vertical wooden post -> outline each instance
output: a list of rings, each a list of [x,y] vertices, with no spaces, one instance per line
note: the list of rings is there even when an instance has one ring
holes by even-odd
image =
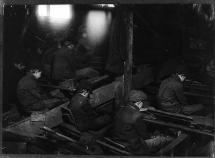
[[[213,44],[214,42],[213,47],[213,51],[214,53],[215,54],[215,25],[213,25],[214,28],[213,29],[214,33],[213,31]],[[211,5],[213,5],[213,12],[215,9],[215,2]],[[215,91],[215,80],[213,84],[213,88]],[[213,99],[213,105],[215,105],[215,99]],[[213,58],[214,62],[215,62],[215,55],[213,56],[214,60]],[[215,18],[213,15],[214,20],[213,18],[213,20],[215,24]],[[214,122],[214,131],[215,129],[215,120]],[[215,151],[215,149],[213,150],[214,151]],[[214,155],[215,153],[212,154]],[[215,14],[214,12],[213,14]],[[214,90],[213,92],[215,92]],[[214,113],[213,114],[214,116]],[[214,140],[214,142],[215,142],[215,141]]]
[[[4,5],[2,1],[0,1],[0,115],[1,113],[0,120],[0,129],[3,129],[2,128],[2,121],[3,119],[2,120],[3,109],[2,111],[3,107],[3,17],[4,9]],[[2,130],[1,130],[0,135],[0,153],[2,153]]]
[[[133,59],[132,58],[133,40],[133,15],[132,11],[124,10],[126,13],[125,12],[126,18],[125,16],[126,38],[126,46],[125,44],[126,50],[126,60],[124,64],[124,95],[125,103],[127,103],[130,90],[131,90],[132,84],[132,63]]]

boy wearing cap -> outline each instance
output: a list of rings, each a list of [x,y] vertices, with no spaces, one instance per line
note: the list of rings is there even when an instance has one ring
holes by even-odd
[[[108,114],[100,115],[91,107],[91,102],[93,98],[90,98],[91,86],[89,82],[84,80],[82,80],[79,85],[77,93],[72,97],[70,104],[68,107],[73,113],[77,126],[79,130],[85,132],[89,130],[98,130],[100,129],[109,123],[111,118],[110,117]]]
[[[166,138],[162,137],[156,137],[152,139],[151,138],[146,126],[145,122],[143,120],[144,115],[140,111],[145,108],[154,108],[149,106],[149,103],[147,99],[147,95],[144,92],[136,90],[132,90],[129,95],[129,102],[127,106],[121,107],[121,108],[116,115],[115,119],[114,128],[114,137],[115,137],[124,143],[127,147],[129,151],[136,155],[149,155],[151,151],[155,150],[156,149],[162,144],[168,141]]]
[[[17,98],[19,102],[21,105],[21,107],[19,107],[20,111],[26,114],[29,114],[33,112],[34,111],[41,111],[50,108],[56,104],[60,102],[60,99],[54,98],[49,98],[47,94],[43,92],[38,84],[38,80],[41,76],[41,72],[42,73],[39,69],[40,68],[31,68],[26,74],[24,77],[22,77],[18,83],[17,88]]]
[[[162,81],[162,82],[159,89],[158,97],[158,101],[162,110],[175,113],[180,113],[189,114],[191,113],[199,110],[202,109],[202,105],[201,104],[193,105],[188,105],[186,98],[184,95],[183,88],[183,82],[185,81],[186,77],[184,73],[182,72],[177,72],[170,77]]]

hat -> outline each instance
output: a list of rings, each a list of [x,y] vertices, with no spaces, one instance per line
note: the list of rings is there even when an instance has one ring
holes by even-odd
[[[89,81],[85,80],[81,80],[79,83],[78,88],[79,90],[84,89],[91,91],[92,89],[92,85]]]
[[[36,69],[41,70],[41,66],[39,62],[32,61],[28,66],[28,70],[35,70]]]
[[[147,95],[143,92],[139,90],[131,90],[129,94],[129,101],[135,102],[145,100],[147,100]]]
[[[188,76],[188,72],[185,66],[178,66],[176,69],[175,73],[178,74],[182,74],[186,76]]]

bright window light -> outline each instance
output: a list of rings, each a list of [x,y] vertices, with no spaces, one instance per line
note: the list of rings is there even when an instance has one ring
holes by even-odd
[[[71,12],[71,6],[69,5],[50,5],[50,17],[54,19],[70,19],[72,15]]]
[[[45,17],[49,15],[48,13],[48,9],[47,5],[39,5],[37,8],[37,15],[41,17]]]
[[[95,45],[103,40],[106,34],[110,24],[111,20],[111,13],[107,13],[103,11],[90,11],[87,16],[86,23],[87,32],[87,36],[89,41],[92,45]]]
[[[73,6],[71,5],[38,5],[37,10],[36,9],[38,19],[41,25],[45,25],[48,26],[48,25],[53,29],[55,30],[64,29],[69,26],[73,17]]]

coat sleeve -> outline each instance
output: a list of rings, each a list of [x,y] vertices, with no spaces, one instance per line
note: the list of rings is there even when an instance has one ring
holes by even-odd
[[[93,119],[94,118],[97,116],[96,112],[95,112],[88,101],[82,106],[82,109],[89,117]]]
[[[39,95],[35,92],[33,92],[33,93],[27,90],[21,89],[17,91],[17,95],[19,100],[21,104],[25,105],[32,104],[40,100],[40,96],[37,96]]]
[[[44,96],[40,94],[40,92],[36,89],[33,89],[29,90],[29,93],[33,96],[38,99],[43,99]]]
[[[26,90],[19,90],[17,93],[19,102],[22,104],[22,108],[26,111],[30,111],[39,110],[44,108],[44,105],[42,101],[39,97],[35,97],[35,95],[30,92]]]
[[[143,116],[139,116],[139,117],[136,121],[134,125],[137,132],[139,136],[140,136],[144,139],[146,139],[150,137],[150,135],[148,134],[146,125],[142,117]]]
[[[176,96],[180,104],[181,103],[183,105],[187,105],[187,101],[185,96],[184,95],[183,89],[183,85],[181,85],[177,84],[176,86],[175,84],[175,88],[174,86]]]

